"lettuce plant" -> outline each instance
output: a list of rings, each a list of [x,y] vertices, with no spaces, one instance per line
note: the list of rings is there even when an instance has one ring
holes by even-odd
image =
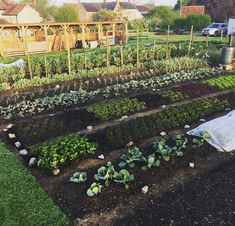
[[[71,178],[70,177],[70,182],[79,183],[83,183],[87,181],[87,173],[85,172],[75,172]]]
[[[98,195],[98,193],[101,193],[102,187],[103,186],[98,183],[92,183],[91,187],[87,190],[87,194],[90,198],[91,197]]]
[[[116,172],[113,177],[114,177],[114,182],[121,184],[124,184],[126,190],[127,189],[129,188],[129,183],[134,180],[134,175],[129,173],[126,169],[121,169],[119,173]]]
[[[124,167],[129,166],[127,167],[133,168],[135,166],[135,162],[140,161],[140,162],[144,161],[144,158],[141,151],[140,152],[139,148],[135,147],[131,149],[128,149],[128,152],[123,154],[122,153],[121,160],[123,160],[119,163],[119,167],[123,168]]]
[[[87,138],[76,135],[68,135],[70,136],[66,136],[55,142],[47,142],[39,146],[36,150],[38,157],[39,161],[38,162],[38,166],[41,168],[49,170],[58,168],[61,165],[65,164],[69,161],[77,160],[80,157],[89,154],[93,154],[95,153],[97,148],[97,144],[93,143],[90,143]]]
[[[145,161],[147,165],[142,167],[141,169],[144,170],[150,169],[160,166],[160,160],[156,157],[155,153],[150,155],[145,159]]]
[[[105,185],[105,186],[109,186],[110,185],[110,181],[112,180],[115,173],[116,172],[112,163],[110,162],[108,162],[106,166],[103,166],[99,168],[97,174],[94,175],[94,179],[97,181],[104,181]]]
[[[157,157],[161,160],[162,159],[166,161],[169,161],[172,155],[172,153],[174,150],[166,144],[166,140],[163,139],[159,141],[155,141],[153,145],[154,148],[159,157]]]
[[[204,145],[204,138],[199,139],[195,138],[193,140],[193,146],[191,147],[196,148],[198,148]]]

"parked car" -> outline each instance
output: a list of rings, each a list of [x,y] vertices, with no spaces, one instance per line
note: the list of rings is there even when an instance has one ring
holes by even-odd
[[[227,35],[228,29],[228,24],[224,23],[214,23],[208,26],[208,27],[203,29],[201,33],[202,33],[203,36],[220,36],[223,31],[224,36],[225,35]]]
[[[173,33],[180,35],[188,34],[187,33],[185,29],[177,29],[173,31],[175,32]]]

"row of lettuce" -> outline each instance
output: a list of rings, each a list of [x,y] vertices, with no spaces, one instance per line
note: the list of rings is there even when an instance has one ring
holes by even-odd
[[[153,89],[154,90],[166,86],[192,80],[210,77],[217,75],[221,73],[221,71],[217,69],[205,68],[200,68],[202,69],[197,69],[164,74],[147,79],[141,80],[132,80],[122,84],[117,84],[97,89],[93,91],[88,91],[80,89],[79,91],[71,91],[68,93],[62,93],[57,95],[38,98],[30,100],[22,100],[20,101],[16,99],[16,102],[8,104],[4,106],[0,106],[0,114],[6,119],[10,119],[13,117],[24,117],[28,115],[35,115],[41,113],[52,112],[59,108],[67,108],[75,106],[79,104],[85,103],[89,103],[91,101],[95,101],[96,99],[101,97],[105,99],[120,96],[125,96],[132,92],[141,92]],[[189,65],[188,69],[191,68]],[[201,65],[199,60],[199,65]]]

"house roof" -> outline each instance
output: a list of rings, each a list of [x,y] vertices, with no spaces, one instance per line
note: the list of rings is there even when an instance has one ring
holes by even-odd
[[[27,5],[28,4],[11,4],[6,10],[3,14],[4,15],[14,16],[19,14]]]
[[[104,3],[78,3],[81,4],[82,4],[84,8],[87,12],[97,12],[101,10],[101,9],[105,9],[113,11],[117,6],[118,3],[116,2],[108,2]],[[124,9],[136,9],[136,8],[132,3],[126,2],[120,2],[120,7]],[[68,3],[63,5],[69,5],[77,8],[78,10],[78,4],[73,4]]]
[[[155,6],[147,5],[137,5],[136,8],[141,12],[147,12],[155,8]]]
[[[9,6],[11,3],[9,0],[0,0],[0,10],[6,10]]]

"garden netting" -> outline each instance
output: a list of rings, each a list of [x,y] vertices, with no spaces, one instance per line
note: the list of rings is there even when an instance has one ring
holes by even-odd
[[[218,151],[226,152],[230,152],[235,150],[235,110],[233,110],[226,115],[207,122],[202,124],[198,127],[186,133],[189,135],[195,136],[203,138],[210,144],[215,147]]]

